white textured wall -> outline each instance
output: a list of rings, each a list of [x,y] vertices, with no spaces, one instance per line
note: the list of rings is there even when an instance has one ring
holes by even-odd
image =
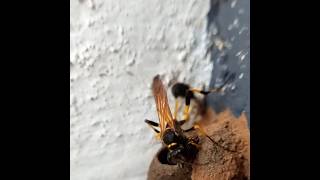
[[[209,9],[209,0],[71,0],[70,27],[70,95],[70,139],[71,143],[70,148],[71,180],[110,180],[145,179],[148,166],[150,162],[160,145],[154,138],[152,130],[148,128],[144,122],[145,117],[157,121],[156,111],[150,87],[153,76],[159,73],[164,76],[166,84],[173,77],[196,85],[209,82],[212,69],[210,57],[203,57],[207,49],[206,26],[206,15]]]

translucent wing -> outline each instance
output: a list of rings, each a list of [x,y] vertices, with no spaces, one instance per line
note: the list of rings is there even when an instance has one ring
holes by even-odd
[[[154,76],[152,87],[154,97],[156,104],[159,121],[160,131],[160,135],[161,137],[167,125],[168,124],[170,128],[173,128],[174,130],[174,124],[173,119],[168,102],[167,95],[166,91],[162,82],[160,79],[159,75],[158,74],[155,78]]]

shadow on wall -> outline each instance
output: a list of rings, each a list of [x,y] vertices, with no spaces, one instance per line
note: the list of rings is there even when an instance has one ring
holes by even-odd
[[[211,50],[213,65],[213,69],[210,82],[210,88],[219,87],[224,81],[226,73],[234,73],[236,76],[233,82],[229,83],[224,94],[210,94],[207,100],[209,105],[214,108],[218,112],[222,112],[226,107],[230,108],[233,113],[238,116],[243,112],[245,112],[248,118],[248,124],[250,128],[250,0],[228,0],[230,1],[222,0],[221,1],[215,0],[211,0],[211,8],[208,14],[208,26],[207,28],[211,38],[213,46]],[[217,47],[216,41],[225,42],[227,46]]]

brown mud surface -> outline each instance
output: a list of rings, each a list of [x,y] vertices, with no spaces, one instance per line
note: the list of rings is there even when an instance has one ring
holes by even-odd
[[[156,154],[150,165],[148,175],[148,180],[225,180],[243,180],[250,179],[250,172],[249,168],[250,156],[250,135],[247,123],[247,118],[243,113],[238,119],[228,110],[217,114],[209,108],[199,123],[213,140],[218,143],[218,145],[214,144],[206,137],[201,137],[200,143],[201,148],[193,164],[182,168],[170,165],[164,165],[159,162]],[[195,133],[193,132],[189,134]]]

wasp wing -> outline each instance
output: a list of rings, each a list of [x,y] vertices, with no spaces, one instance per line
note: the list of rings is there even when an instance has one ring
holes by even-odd
[[[160,75],[158,75],[154,77],[152,85],[152,89],[154,97],[156,104],[157,111],[159,120],[160,131],[160,135],[161,137],[167,125],[169,125],[169,127],[174,129],[174,122],[170,109],[168,102],[167,94],[163,84],[159,76]]]

